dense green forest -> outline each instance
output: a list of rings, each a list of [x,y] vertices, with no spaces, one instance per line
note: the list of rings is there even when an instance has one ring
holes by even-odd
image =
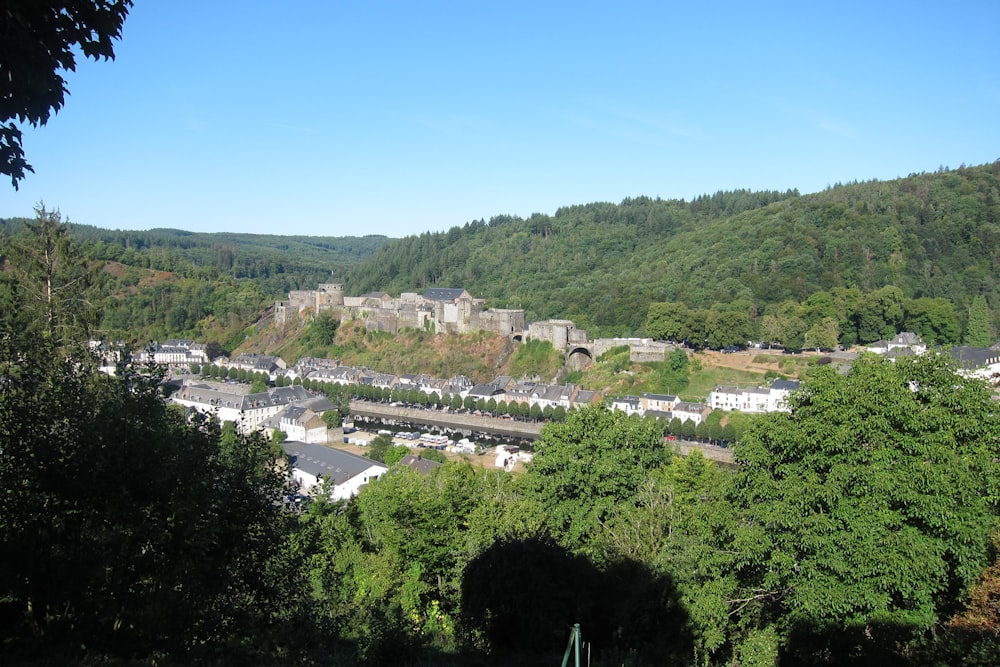
[[[839,184],[820,193],[802,196],[795,192],[721,192],[689,201],[634,198],[617,204],[597,203],[562,208],[552,216],[536,214],[526,220],[505,215],[473,222],[439,233],[426,233],[391,242],[351,272],[347,285],[353,294],[377,289],[392,292],[434,286],[461,286],[499,306],[525,308],[528,321],[557,317],[568,318],[597,335],[642,333],[651,303],[680,303],[690,309],[734,310],[753,319],[778,314],[783,303],[802,304],[815,294],[849,290],[855,299],[888,287],[898,290],[898,299],[942,299],[953,307],[961,331],[975,296],[983,296],[992,312],[992,329],[997,330],[1000,305],[1000,162],[912,176],[896,180]]]
[[[156,369],[135,369],[123,357],[114,377],[98,372],[88,342],[101,316],[89,298],[102,273],[55,215],[46,213],[7,243],[0,287],[0,659],[6,664],[550,665],[561,659],[573,624],[580,624],[591,666],[826,664],[992,665],[997,663],[1000,496],[1000,406],[986,382],[958,377],[946,356],[926,355],[896,362],[865,355],[845,374],[828,365],[811,367],[788,412],[752,418],[735,447],[736,470],[722,470],[695,453],[683,459],[664,444],[662,424],[595,406],[545,425],[526,472],[515,474],[452,460],[425,475],[398,464],[350,501],[331,502],[321,493],[297,503],[281,450],[263,438],[167,407]]]
[[[389,240],[385,236],[333,237],[276,236],[224,233],[194,233],[171,229],[157,229],[146,231],[113,231],[73,223],[69,232],[93,264],[102,268],[88,296],[102,316],[95,326],[108,337],[116,336],[139,343],[171,337],[192,337],[230,349],[242,341],[242,331],[265,314],[267,309],[291,290],[315,288],[317,283],[343,278],[349,269]],[[22,219],[0,220],[0,258],[5,254],[5,240],[20,232],[26,221]]]
[[[820,193],[731,191],[686,201],[640,198],[564,207],[551,216],[536,214],[526,220],[507,215],[396,240],[378,236],[340,238],[189,233],[177,230],[114,231],[72,224],[71,233],[94,263],[105,269],[91,297],[100,302],[101,330],[122,332],[132,341],[192,336],[230,349],[244,341],[244,329],[256,321],[266,322],[269,306],[293,289],[310,289],[322,281],[345,281],[349,295],[381,290],[395,293],[434,286],[461,286],[495,306],[525,309],[528,321],[568,317],[595,336],[640,334],[720,348],[754,339],[798,349],[867,343],[912,329],[933,344],[992,344],[1000,327],[1000,162],[886,181],[840,184]],[[0,243],[23,226],[24,220],[0,220]]]

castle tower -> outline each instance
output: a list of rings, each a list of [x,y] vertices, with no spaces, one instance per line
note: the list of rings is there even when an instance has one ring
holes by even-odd
[[[316,293],[316,312],[318,313],[321,308],[326,307],[344,306],[344,285],[340,283],[323,283],[318,285],[318,290]]]

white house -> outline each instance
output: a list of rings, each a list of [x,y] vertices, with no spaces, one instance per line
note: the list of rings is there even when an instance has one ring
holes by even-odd
[[[713,410],[733,411],[741,409],[743,392],[738,386],[730,386],[720,385],[713,388],[709,396],[709,402]]]
[[[743,391],[743,405],[741,409],[743,412],[758,413],[770,412],[773,404],[770,389],[766,387],[751,387]]]
[[[328,480],[330,497],[334,500],[345,500],[357,495],[363,486],[375,480],[389,470],[386,466],[375,461],[341,450],[320,445],[288,440],[282,444],[292,469],[292,477],[298,482],[301,491],[307,493],[324,479]]]
[[[321,416],[307,407],[289,406],[278,417],[280,430],[286,434],[288,440],[299,441],[309,444],[326,444],[328,440],[328,428]]]
[[[790,408],[788,404],[788,399],[791,393],[799,389],[800,383],[796,381],[778,379],[773,381],[770,388],[773,405],[773,411],[779,411],[790,412]]]
[[[573,385],[557,385],[537,384],[529,399],[529,405],[538,407],[543,410],[547,407],[555,408],[560,406],[568,410],[572,405],[570,400],[574,388]]]
[[[610,409],[624,412],[629,415],[637,414],[642,415],[643,409],[639,398],[634,396],[623,396],[611,399]]]
[[[276,371],[286,369],[286,364],[280,357],[255,353],[249,353],[240,355],[230,360],[228,366],[249,372],[262,372],[267,374],[273,378]]]
[[[701,424],[712,410],[709,406],[703,403],[685,402],[681,401],[676,404],[671,412],[673,418],[677,418],[681,421],[691,421],[696,425]]]
[[[905,351],[917,355],[924,354],[927,350],[927,346],[920,336],[912,332],[902,332],[891,339],[878,341],[867,346],[867,351],[883,355]]]
[[[713,410],[731,411],[736,410],[749,413],[760,413],[780,411],[788,411],[787,400],[792,391],[798,390],[799,382],[779,379],[774,381],[770,387],[754,387],[743,389],[733,386],[716,386],[709,395],[709,403]]]

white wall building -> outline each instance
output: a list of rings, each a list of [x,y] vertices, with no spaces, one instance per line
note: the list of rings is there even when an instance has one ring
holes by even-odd
[[[634,396],[623,396],[611,399],[610,409],[624,412],[628,415],[636,414],[643,415],[643,409],[639,398]]]
[[[296,406],[290,406],[279,414],[279,429],[285,433],[288,440],[299,441],[309,444],[326,444],[328,440],[328,428],[321,416],[309,408]]]
[[[685,402],[681,402],[676,403],[671,413],[672,418],[677,418],[682,422],[687,421],[691,421],[696,425],[701,424],[712,410],[708,405],[701,403]]]
[[[222,390],[203,383],[186,384],[171,397],[171,401],[185,407],[216,416],[220,423],[231,421],[235,423],[238,431],[244,434],[248,434],[257,430],[267,421],[276,416],[289,405],[312,398],[308,391],[300,386],[273,388],[266,392],[251,394],[244,394]]]
[[[202,365],[209,362],[206,345],[189,340],[172,339],[163,342],[162,344],[154,342],[147,349],[137,353],[134,358],[139,364],[151,363],[169,366],[188,366],[192,364]]]
[[[363,487],[387,472],[388,468],[381,463],[341,450],[314,444],[288,440],[282,444],[292,469],[292,477],[298,482],[301,492],[307,493],[326,479],[330,485],[329,492],[332,500],[346,500],[358,494]]]
[[[709,395],[709,404],[713,410],[732,411],[736,410],[748,413],[761,413],[781,411],[789,411],[787,400],[792,391],[798,390],[799,382],[787,380],[775,380],[770,387],[753,387],[742,389],[732,386],[716,386]]]

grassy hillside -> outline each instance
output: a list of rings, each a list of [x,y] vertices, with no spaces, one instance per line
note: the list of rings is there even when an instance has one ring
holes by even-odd
[[[338,329],[332,340],[325,344],[319,341],[311,322],[294,321],[282,326],[264,325],[249,328],[247,338],[234,352],[262,352],[280,356],[290,364],[302,357],[311,356],[340,359],[345,365],[364,366],[384,372],[427,374],[441,379],[465,374],[475,382],[487,382],[500,375],[533,379],[543,382],[571,382],[609,397],[647,392],[679,395],[686,400],[704,401],[714,386],[721,384],[747,386],[766,383],[772,377],[802,378],[821,355],[788,355],[753,352],[730,354],[708,351],[696,353],[678,352],[664,362],[631,362],[628,346],[612,349],[583,370],[572,371],[557,379],[565,358],[547,342],[536,341],[514,344],[504,336],[483,332],[460,335],[437,335],[406,328],[395,335],[366,330],[362,322],[349,322]]]
[[[362,322],[348,322],[338,329],[331,344],[318,346],[308,344],[308,328],[295,323],[280,327],[265,327],[238,347],[236,352],[253,351],[278,355],[290,363],[304,356],[319,356],[338,359],[346,365],[365,366],[381,372],[401,373],[421,373],[440,378],[466,375],[476,382],[486,382],[501,374],[506,374],[516,349],[512,342],[500,335],[483,332],[464,334],[436,335],[414,329],[405,329],[396,334],[368,331]]]

